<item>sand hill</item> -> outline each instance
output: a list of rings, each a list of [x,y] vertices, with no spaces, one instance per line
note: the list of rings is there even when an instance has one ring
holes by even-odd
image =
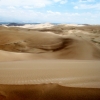
[[[25,55],[26,57],[25,59],[29,59],[29,56],[27,57],[26,55],[31,55],[30,59],[34,58],[45,59],[81,59],[85,60],[85,59],[89,60],[96,59],[100,59],[100,55],[99,40],[99,35],[100,37],[99,30],[99,26],[78,26],[72,25],[74,26],[68,25],[57,25],[53,26],[49,25],[51,28],[47,29],[49,28],[43,27],[43,26],[46,26],[40,24],[42,27],[42,28],[43,29],[37,28],[35,30],[33,26],[32,25],[33,29],[29,29],[27,26],[24,30],[24,28],[12,27],[5,27],[1,26],[0,29],[0,48],[1,50],[5,50],[4,52],[7,53],[9,53],[5,51],[9,51],[13,53],[11,54],[14,55],[16,54],[12,52],[14,52],[18,53],[19,56],[22,52],[22,54],[18,59],[21,57],[22,58],[23,58],[22,55]],[[97,33],[92,33],[95,31]],[[1,51],[1,55],[2,53],[3,51]],[[98,41],[95,41],[96,40]],[[27,53],[29,54],[26,54]]]

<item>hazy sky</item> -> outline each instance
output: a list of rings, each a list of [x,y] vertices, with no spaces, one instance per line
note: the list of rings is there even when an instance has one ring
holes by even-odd
[[[37,22],[41,23],[43,22],[60,23],[71,23],[94,24],[100,24],[100,0],[0,0],[0,21],[13,21],[30,22]]]

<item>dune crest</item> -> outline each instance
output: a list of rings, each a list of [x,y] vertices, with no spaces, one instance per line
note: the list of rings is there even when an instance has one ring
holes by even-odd
[[[86,38],[85,40],[84,36],[82,37],[76,36],[76,33],[74,34],[62,35],[68,32],[64,31],[62,31],[62,33],[61,34],[57,34],[55,33],[58,28],[58,32],[60,27],[63,30],[65,30],[66,27],[58,25],[59,26],[55,26],[52,28],[50,29],[37,30],[23,29],[15,27],[16,28],[6,27],[8,28],[2,27],[0,27],[0,50],[1,48],[0,54],[2,57],[0,58],[2,62],[2,59],[6,57],[6,61],[8,57],[9,59],[9,54],[11,54],[10,60],[23,60],[28,59],[26,60],[38,59],[62,59],[87,60],[99,60],[100,58],[100,48],[98,47],[92,42]],[[7,54],[9,50],[10,52],[11,53]],[[54,27],[56,30],[53,30]],[[52,30],[54,31],[53,33]],[[4,54],[5,51],[5,56]]]
[[[50,48],[50,46],[46,47],[47,46],[41,46],[39,47],[38,45],[36,51],[30,51],[31,53],[18,53],[10,52],[10,53],[7,51],[3,51],[1,50],[0,52],[1,58],[0,56],[1,62],[3,58],[2,57],[3,57],[7,59],[8,57],[8,60],[23,60],[27,59],[25,60],[40,59],[70,59],[77,60],[75,59],[80,60],[99,60],[100,58],[100,49],[93,44],[92,42],[78,38],[77,38],[70,36],[69,38],[69,36],[65,38],[62,37],[62,41],[60,42],[63,43],[58,45],[60,46],[56,45],[56,46],[54,45],[55,48]],[[10,48],[9,49],[9,45],[7,49],[12,51],[13,50],[16,48],[12,49],[13,47],[14,46],[10,44]],[[25,47],[23,46],[19,46],[19,48],[17,50],[19,51],[23,49],[25,50]],[[33,50],[35,50],[34,45],[33,46]],[[27,52],[27,48],[28,48],[30,47],[26,47],[26,52]],[[16,44],[15,47],[17,47]],[[32,46],[32,43],[31,44]]]

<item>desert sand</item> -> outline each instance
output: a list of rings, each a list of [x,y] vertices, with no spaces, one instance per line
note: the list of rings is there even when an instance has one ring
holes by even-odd
[[[20,27],[5,27],[1,26],[0,29],[0,43],[1,55],[0,60],[3,61],[2,59],[5,57],[7,58],[5,59],[6,61],[8,57],[10,59],[7,60],[16,60],[35,59],[35,58],[42,59],[66,59],[71,60],[69,59],[80,60],[99,60],[100,58],[100,51],[99,40],[100,36],[99,31],[100,26],[93,26],[71,25],[56,25],[54,26],[50,24],[49,23],[47,28],[45,24],[39,25],[35,25],[39,27],[39,28],[34,28],[32,25],[33,29],[29,29],[29,27],[27,27],[23,28],[23,26],[19,28]],[[9,57],[8,52],[6,52],[7,51],[10,51],[12,56]],[[5,50],[5,54],[6,55],[2,55],[2,50]],[[92,30],[94,31],[94,30],[98,33],[93,33]],[[97,42],[95,42],[95,39],[97,39]],[[19,57],[15,55],[20,55]],[[16,59],[12,59],[15,58],[17,58]],[[42,25],[42,28],[40,28],[41,27]],[[24,56],[26,57],[21,57]],[[49,26],[49,30],[48,28]],[[83,30],[84,28],[84,32]],[[14,53],[15,52],[17,53]],[[29,54],[26,54],[27,53]]]
[[[0,100],[100,100],[100,60],[100,26],[94,25],[78,25],[74,24],[70,25],[68,24],[54,25],[47,23],[46,24],[34,25],[28,25],[20,26],[16,27],[0,26],[0,77]]]
[[[100,98],[100,65],[99,67],[100,63],[99,61],[90,62],[92,61],[82,61],[74,60],[76,61],[56,60],[43,60],[37,61],[26,61],[7,62],[5,63],[1,62],[0,65],[1,66],[0,69],[0,100],[14,100],[12,99],[19,100],[63,100],[99,100]]]

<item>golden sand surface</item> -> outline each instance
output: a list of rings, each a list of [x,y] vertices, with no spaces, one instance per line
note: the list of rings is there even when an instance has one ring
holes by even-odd
[[[34,29],[31,27],[30,29],[25,26],[24,28],[14,27],[6,27],[0,26],[0,100],[100,100],[100,45],[99,47],[100,40],[100,36],[99,32],[100,26],[83,26],[77,27],[77,25],[72,26],[64,25],[51,26],[53,27],[38,28]]]
[[[89,87],[100,88],[100,62],[98,61],[94,61],[88,60],[90,61],[80,60],[67,60],[69,61],[63,60],[36,60],[32,61],[25,61],[7,62],[1,62],[0,65],[0,84],[33,84],[50,83],[58,83],[62,85],[69,86]]]
[[[99,61],[83,60],[68,60],[70,61],[62,60],[41,60],[39,61],[36,60],[32,61],[26,61],[6,62],[1,62],[0,65],[0,97],[1,99],[0,100],[14,100],[12,99],[19,100],[63,100],[99,100],[100,98],[100,63]]]
[[[18,60],[43,59],[63,59],[86,60],[99,60],[100,58],[100,47],[98,46],[94,43],[85,37],[87,37],[87,35],[83,35],[82,37],[76,36],[75,35],[73,31],[73,35],[65,35],[63,34],[64,32],[70,34],[66,31],[63,32],[59,31],[59,27],[63,27],[61,26],[55,26],[55,27],[51,29],[49,29],[49,33],[47,29],[42,30],[37,29],[37,30],[32,29],[32,30],[15,27],[0,27],[0,61],[13,61]],[[54,29],[57,31],[61,32],[61,34],[57,34],[56,32],[52,32],[53,29]],[[97,36],[92,35],[92,33],[90,34],[95,37]],[[45,32],[43,31],[45,30]],[[64,29],[65,31],[65,28]],[[66,29],[67,31],[67,28]],[[11,52],[8,52],[9,51]]]

